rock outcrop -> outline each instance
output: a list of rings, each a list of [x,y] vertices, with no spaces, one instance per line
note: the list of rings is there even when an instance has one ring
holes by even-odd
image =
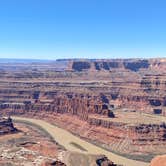
[[[8,134],[13,133],[15,133],[17,130],[14,126],[11,118],[0,118],[0,135]]]
[[[62,161],[64,161],[67,166],[79,166],[77,165],[82,166],[119,166],[117,165],[111,161],[104,155],[96,155],[88,154],[73,152],[72,152],[67,151],[63,153]]]
[[[166,166],[166,155],[162,155],[164,156],[158,156],[154,158],[151,162],[150,166]]]
[[[54,161],[50,160],[46,159],[48,160],[43,161],[41,165],[42,166],[66,166],[63,162],[59,161]]]
[[[117,164],[115,164],[111,161],[105,156],[98,156],[96,160],[96,162],[97,166],[117,166]]]

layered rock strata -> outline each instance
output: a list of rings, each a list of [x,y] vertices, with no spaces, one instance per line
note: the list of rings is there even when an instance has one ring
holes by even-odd
[[[90,126],[101,127],[101,131],[107,129],[113,132],[112,136],[108,136],[105,132],[103,135],[107,138],[108,137],[107,143],[111,143],[112,140],[120,140],[118,144],[126,144],[121,140],[126,140],[128,145],[142,144],[153,145],[161,143],[165,147],[165,126],[162,122],[156,123],[152,123],[149,119],[148,123],[141,122],[137,123],[125,122],[126,117],[119,118],[123,112],[129,111],[127,116],[131,114],[130,112],[135,112],[140,114],[145,113],[156,115],[166,116],[166,59],[134,59],[100,60],[88,60],[84,59],[74,60],[60,60],[42,63],[38,62],[25,63],[1,63],[0,72],[0,110],[2,114],[13,114],[26,115],[24,114],[38,115],[42,114],[49,115],[57,114],[66,115],[79,118],[82,121],[86,121]],[[136,118],[141,119],[145,116],[143,115]],[[122,110],[122,113],[117,114],[118,110]],[[143,150],[137,149],[138,153]],[[117,134],[121,132],[121,136]]]

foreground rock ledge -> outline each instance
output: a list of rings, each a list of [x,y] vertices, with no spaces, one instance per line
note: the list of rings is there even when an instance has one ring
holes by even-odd
[[[161,155],[163,156],[158,156],[154,158],[151,162],[150,166],[166,166],[166,155]]]

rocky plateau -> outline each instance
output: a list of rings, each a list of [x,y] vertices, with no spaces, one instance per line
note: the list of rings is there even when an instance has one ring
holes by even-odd
[[[149,161],[156,155],[166,153],[166,123],[159,117],[166,117],[166,59],[162,59],[91,59],[64,59],[42,63],[38,62],[15,62],[9,63],[3,62],[0,66],[0,110],[2,115],[7,116],[12,115],[42,118],[58,125],[81,137],[110,150],[127,157],[145,161]]]

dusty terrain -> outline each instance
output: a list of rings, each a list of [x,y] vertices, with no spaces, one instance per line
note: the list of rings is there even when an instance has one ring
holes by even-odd
[[[0,138],[0,165],[23,166],[41,166],[41,164],[48,160],[53,161],[51,162],[58,160],[57,157],[59,152],[63,150],[49,137],[47,135],[45,132],[33,127],[21,124],[16,124],[18,125],[14,125],[19,129],[19,132],[12,134],[1,135]]]

